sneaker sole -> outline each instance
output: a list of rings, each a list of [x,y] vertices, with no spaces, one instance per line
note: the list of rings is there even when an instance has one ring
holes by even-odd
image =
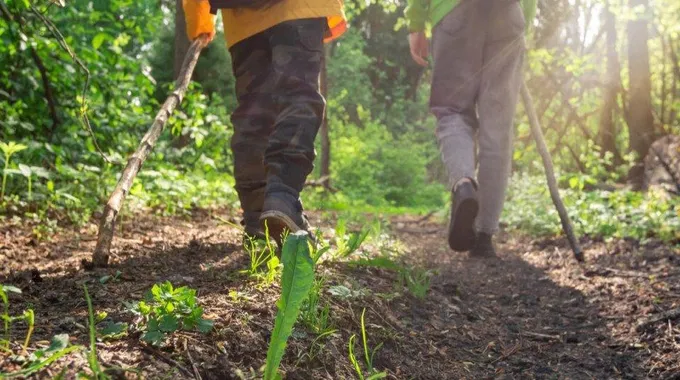
[[[451,218],[449,229],[449,245],[452,250],[461,252],[470,250],[474,247],[475,239],[474,222],[477,216],[479,207],[477,200],[473,198],[463,200],[457,210],[453,211]]]

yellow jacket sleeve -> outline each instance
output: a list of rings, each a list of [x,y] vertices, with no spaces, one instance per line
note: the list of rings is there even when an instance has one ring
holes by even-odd
[[[214,16],[210,12],[209,0],[183,0],[183,7],[185,14],[186,27],[188,38],[192,41],[202,34],[209,34],[213,33],[215,29],[214,20]]]

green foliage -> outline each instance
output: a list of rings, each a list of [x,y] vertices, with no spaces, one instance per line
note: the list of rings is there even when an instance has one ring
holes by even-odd
[[[334,143],[334,158],[330,165],[335,186],[354,203],[376,206],[406,206],[439,207],[443,204],[444,185],[429,182],[427,170],[429,162],[439,157],[430,141],[426,144],[418,144],[410,140],[408,136],[393,137],[385,126],[368,121],[362,129],[354,125],[341,125],[331,122],[331,138]]]
[[[653,192],[646,194],[624,190],[600,190],[580,191],[578,183],[575,189],[562,189],[561,194],[568,212],[578,233],[596,237],[633,238],[643,240],[650,238],[656,238],[669,242],[678,241],[680,237],[680,201],[676,198],[668,198]],[[559,218],[551,201],[544,177],[521,175],[516,175],[511,179],[508,198],[502,219],[510,230],[521,230],[537,236],[556,235],[561,232]]]
[[[269,380],[279,378],[278,369],[294,325],[298,317],[303,302],[308,295],[314,280],[314,263],[311,257],[308,242],[308,238],[306,232],[298,232],[287,237],[282,249],[283,271],[281,281],[281,296],[277,302],[278,309],[267,355],[264,379]]]
[[[205,334],[213,329],[213,321],[203,318],[203,308],[197,305],[196,291],[185,286],[174,288],[171,282],[167,281],[161,284],[155,284],[146,296],[146,300],[128,305],[128,310],[139,317],[135,324],[135,329],[143,332],[142,340],[154,345],[159,345],[164,342],[168,334],[181,330],[191,331],[195,330]]]

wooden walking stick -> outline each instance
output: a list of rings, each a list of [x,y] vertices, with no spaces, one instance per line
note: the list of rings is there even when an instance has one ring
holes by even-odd
[[[561,199],[556,181],[551,157],[546,145],[542,132],[539,120],[534,107],[532,99],[525,84],[524,80],[521,86],[521,94],[526,112],[530,123],[532,135],[536,142],[538,150],[543,162],[548,185],[552,200],[558,212],[563,229],[567,237],[572,250],[577,261],[584,262],[584,256],[574,233],[573,228],[565,207]]]
[[[154,147],[170,116],[178,104],[180,104],[187,89],[201,51],[207,44],[209,39],[205,36],[201,36],[192,43],[188,50],[176,82],[176,88],[164,102],[153,123],[142,139],[137,149],[129,159],[123,172],[105,207],[100,221],[97,244],[92,257],[92,265],[99,267],[106,266],[108,262],[111,244],[113,237],[116,219],[124,201],[142,165]]]

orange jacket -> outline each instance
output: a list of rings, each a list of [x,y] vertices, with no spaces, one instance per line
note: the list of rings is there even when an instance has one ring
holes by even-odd
[[[239,10],[223,9],[222,16],[228,48],[247,38],[282,22],[298,19],[326,17],[331,33],[325,38],[326,42],[338,37],[346,30],[346,20],[343,9],[343,0],[285,0],[263,10],[237,9]],[[210,33],[214,31],[214,16],[210,14],[209,0],[183,0],[188,38],[193,40],[202,33]]]

